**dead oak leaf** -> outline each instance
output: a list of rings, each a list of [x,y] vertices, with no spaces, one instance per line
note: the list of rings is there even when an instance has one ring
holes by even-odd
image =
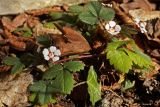
[[[85,38],[78,32],[69,27],[63,27],[64,33],[65,33],[65,37],[62,36],[64,35],[57,35],[53,36],[53,40],[54,40],[56,46],[59,47],[60,51],[61,49],[62,56],[67,55],[73,54],[77,54],[87,52],[90,50],[91,50],[91,48],[89,44]],[[66,40],[65,38],[67,38],[67,42]]]
[[[2,17],[2,19],[1,20],[4,27],[8,29],[8,30],[12,32],[12,31],[16,30],[16,28],[22,25],[23,25],[23,23],[27,20],[28,16],[28,15],[24,13],[22,14],[21,14],[17,16],[13,19],[13,21],[8,17],[4,17],[6,16]]]
[[[139,9],[143,9],[147,11],[150,11],[155,10],[156,7],[155,4],[150,3],[148,0],[134,0],[133,2],[123,3],[120,5],[123,10],[127,13],[129,12],[129,10]]]

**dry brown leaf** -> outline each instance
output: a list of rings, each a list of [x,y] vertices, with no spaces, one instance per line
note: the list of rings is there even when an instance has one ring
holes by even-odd
[[[22,25],[23,25],[23,23],[27,20],[28,16],[27,14],[23,13],[17,16],[13,19],[12,24],[13,26],[18,27]]]
[[[132,10],[129,10],[129,14],[134,18],[136,19],[137,18],[141,20],[142,21],[152,20],[153,19],[160,18],[160,11],[148,11],[141,9],[136,9]]]
[[[50,7],[36,10],[27,11],[27,14],[29,14],[33,16],[37,16],[50,13],[53,12],[60,12],[64,10],[59,6],[53,6],[55,7]]]
[[[34,29],[34,31],[36,34],[35,33],[36,36],[41,35],[48,35],[53,34],[51,35],[58,34],[58,35],[62,34],[60,30],[56,28],[55,29],[53,28],[54,29],[48,28],[43,27],[43,25],[39,23],[39,24],[36,25]]]
[[[39,24],[40,22],[38,18],[39,17],[34,17],[30,16],[27,20],[27,25],[31,28],[32,28]]]
[[[13,25],[11,20],[10,19],[10,18],[4,16],[3,18],[2,16],[2,20],[1,20],[4,27],[10,31],[14,31],[16,28],[17,27]]]
[[[124,12],[121,10],[119,4],[113,1],[113,3],[112,1],[113,7],[116,13],[119,17],[125,24],[129,24],[134,25],[134,23],[132,19]]]
[[[156,7],[155,4],[151,4],[148,0],[134,0],[133,2],[123,3],[120,5],[123,10],[127,13],[129,12],[129,10],[139,9],[137,8],[142,9],[143,9],[147,11],[150,11],[155,10]]]
[[[29,85],[33,83],[33,78],[31,74],[27,73],[22,73],[16,76],[16,77],[13,75],[9,75],[5,76],[1,74],[0,75],[0,107],[6,107],[3,105],[7,105],[9,107],[24,107],[28,106],[28,95],[29,95],[27,91]]]
[[[67,27],[63,27],[64,32],[66,37],[68,41],[66,41],[62,35],[57,35],[53,36],[53,40],[54,40],[56,46],[60,48],[62,55],[65,55],[74,54],[87,52],[91,49],[89,44],[85,38],[79,33],[71,28]]]
[[[2,17],[2,20],[1,20],[4,27],[6,28],[11,32],[15,30],[16,30],[16,28],[22,25],[23,25],[23,23],[27,20],[28,16],[29,15],[22,13],[24,14],[21,14],[14,18],[12,22],[11,19],[8,17],[4,17],[6,16]]]
[[[9,32],[9,31],[5,29],[4,31],[5,35],[5,37],[9,40],[10,46],[17,50],[21,51],[25,51],[26,49],[26,43],[24,42],[18,41],[16,36],[15,36]]]

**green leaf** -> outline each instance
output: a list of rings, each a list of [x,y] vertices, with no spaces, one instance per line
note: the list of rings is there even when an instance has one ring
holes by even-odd
[[[46,86],[45,82],[43,81],[37,81],[39,82],[34,82],[34,84],[32,84],[29,88],[30,91],[33,92],[37,93],[37,92],[41,91],[42,88]]]
[[[37,81],[39,82],[35,82],[34,84],[29,87],[29,90],[34,93],[36,93],[36,95],[38,99],[38,103],[42,105],[52,101],[53,100],[52,93],[53,95],[53,91],[51,91],[50,86],[51,85],[44,81]]]
[[[57,28],[54,24],[53,22],[46,22],[46,24],[45,22],[43,26],[46,28],[53,29],[57,29]]]
[[[132,61],[128,55],[123,51],[119,50],[116,50],[112,51],[108,51],[107,53],[107,57],[106,55],[107,59],[109,59],[111,65],[113,65],[115,69],[119,70],[119,71],[124,73],[128,73],[128,72],[132,67]]]
[[[83,12],[84,8],[85,7],[77,5],[73,5],[69,7],[69,12],[75,13],[79,13],[78,14],[82,12]]]
[[[98,18],[92,14],[92,13],[88,11],[86,11],[82,12],[79,16],[79,19],[83,22],[87,24],[93,25],[97,23],[98,22]]]
[[[135,81],[131,82],[131,81],[127,79],[124,81],[124,85],[122,89],[124,91],[133,87],[134,87],[135,83]]]
[[[38,93],[32,93],[29,97],[29,101],[32,102],[34,102],[36,98],[37,94]]]
[[[37,42],[45,46],[49,47],[51,44],[51,40],[49,36],[37,36],[36,39]]]
[[[88,3],[86,6],[91,13],[95,16],[98,17],[100,11],[102,7],[101,3],[96,1],[91,1],[93,2]]]
[[[54,92],[58,92],[64,94],[70,94],[73,89],[75,81],[74,80],[72,74],[67,70],[63,70],[65,71],[59,71],[57,76],[55,80],[52,81],[52,86],[54,90]]]
[[[64,64],[64,69],[68,69],[69,71],[74,72],[78,71],[83,70],[85,65],[83,65],[85,64],[80,61],[70,61],[65,63]]]
[[[50,79],[50,80],[55,78],[59,73],[59,72],[63,71],[63,67],[61,65],[57,64],[58,65],[53,65],[52,67],[48,69],[48,71],[44,73],[43,78],[44,79]]]
[[[54,79],[53,80],[51,84],[51,87],[49,88],[52,88],[54,92],[57,92],[65,94],[70,94],[73,88],[75,82],[74,80],[71,72],[73,72],[75,70],[81,70],[83,68],[80,62],[76,61],[78,62],[74,61],[76,62],[72,61],[75,63],[70,62],[69,64],[69,62],[64,64],[64,67],[61,67],[63,66],[59,64],[55,65],[54,64],[51,68],[50,67],[48,71],[44,73],[43,78],[43,79],[48,80]],[[80,68],[75,68],[71,65],[74,64],[78,67]],[[69,70],[74,70],[72,71]]]
[[[25,65],[20,62],[17,63],[13,66],[11,70],[11,74],[16,74],[21,72],[25,66]]]
[[[102,7],[99,13],[99,16],[100,18],[105,20],[108,21],[112,20],[115,16],[115,13],[113,9],[109,8]]]
[[[147,58],[149,57],[146,57],[142,56],[142,53],[140,54],[132,52],[126,49],[125,50],[128,54],[128,55],[132,60],[134,63],[135,64],[140,67],[142,68],[146,67],[147,69],[151,64],[151,60]]]
[[[87,82],[88,86],[88,90],[90,97],[90,102],[91,100],[93,107],[97,101],[101,99],[101,92],[100,85],[97,81],[97,76],[95,71],[93,67],[94,66],[91,66],[88,73]]]
[[[3,59],[3,63],[7,65],[16,65],[14,64],[19,63],[19,59],[16,57],[12,57],[8,56],[10,57],[6,57]]]
[[[117,41],[109,43],[105,51],[107,52],[108,51],[116,50],[118,48],[128,43],[125,41]]]
[[[52,20],[57,20],[62,18],[63,17],[63,13],[59,12],[53,12],[49,14],[51,16]]]
[[[23,33],[22,34],[22,36],[27,37],[31,37],[32,35],[32,30],[30,28],[26,27],[21,27],[23,28],[17,28],[14,32],[14,33],[19,32]]]
[[[131,26],[123,25],[121,26],[122,30],[121,28],[121,34],[125,35],[123,36],[131,37],[132,34],[134,34],[134,35],[138,33],[138,31],[132,27]]]

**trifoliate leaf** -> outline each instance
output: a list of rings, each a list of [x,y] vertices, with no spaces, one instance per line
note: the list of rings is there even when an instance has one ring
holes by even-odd
[[[88,73],[87,82],[88,86],[88,90],[90,97],[90,102],[91,100],[93,107],[97,101],[101,99],[101,92],[100,85],[97,81],[97,75],[93,67],[94,66],[91,66]]]
[[[80,61],[70,61],[65,63],[64,64],[64,69],[68,69],[69,71],[74,72],[78,71],[83,70],[85,65],[83,65],[85,64]]]
[[[25,65],[20,62],[17,63],[13,66],[11,70],[11,74],[16,74],[21,72],[25,66]]]
[[[107,21],[113,20],[112,19],[115,17],[115,13],[113,9],[109,8],[102,7],[99,13],[99,18],[103,19]]]
[[[63,13],[59,12],[54,12],[50,13],[50,15],[52,19],[53,20],[57,20],[62,18],[63,17]]]
[[[93,2],[89,2],[86,6],[87,9],[88,7],[88,9],[94,16],[98,17],[99,14],[102,7],[101,3],[100,2],[92,1]]]
[[[7,65],[16,65],[14,64],[19,63],[19,59],[16,57],[12,57],[8,56],[10,57],[6,57],[3,59],[3,63]]]
[[[95,16],[89,11],[85,11],[83,12],[79,15],[79,19],[83,22],[87,24],[93,25],[97,23],[98,22],[98,18]]]
[[[53,91],[51,91],[50,86],[50,84],[49,84],[44,81],[40,81],[36,82],[32,85],[29,87],[29,90],[32,92],[36,93],[36,95],[38,99],[38,103],[42,105],[52,101],[53,97],[52,98]]]
[[[84,8],[85,7],[77,5],[73,5],[69,7],[69,12],[75,13],[79,14],[79,13],[83,12]]]
[[[25,66],[22,62],[21,64],[21,60],[20,62],[19,58],[15,57],[7,57],[3,59],[3,63],[7,65],[12,65],[13,66],[11,70],[11,74],[15,74],[21,72]]]
[[[77,64],[76,66],[78,67],[79,65],[79,68],[74,68],[74,65],[72,66],[73,63],[72,62],[68,63],[70,62],[64,64],[64,67],[61,65],[60,64],[54,65],[50,68],[49,68],[47,72],[44,73],[43,78],[43,79],[48,80],[54,79],[53,80],[51,84],[51,87],[54,92],[57,92],[66,94],[70,94],[73,88],[75,80],[74,82],[74,80],[71,72],[72,72],[75,70],[81,70],[82,66],[81,68],[82,64],[81,66],[80,62],[76,61],[78,62],[75,61],[75,64]],[[72,71],[69,70],[74,70]]]
[[[44,87],[46,87],[46,85],[44,81],[40,81],[36,82],[29,87],[29,90],[33,92],[38,92]]]
[[[45,72],[43,76],[43,79],[47,79],[45,80],[49,79],[51,80],[52,79],[56,78],[56,77],[59,73],[59,72],[63,71],[63,67],[61,65],[57,64],[58,65],[53,65],[52,67],[48,69],[49,70]]]
[[[112,51],[108,51],[107,53],[107,57],[106,55],[107,59],[109,59],[111,65],[113,65],[115,69],[119,70],[119,71],[124,73],[128,73],[128,72],[132,67],[132,61],[128,55],[123,51],[119,50],[116,50]]]
[[[140,54],[132,52],[126,49],[125,50],[128,54],[128,55],[132,60],[134,63],[135,64],[140,67],[142,68],[145,67],[149,67],[151,64],[151,60],[147,58],[149,57],[144,57]]]
[[[51,44],[51,40],[49,36],[37,36],[36,39],[37,42],[47,47],[49,47]]]
[[[109,51],[115,50],[120,47],[128,43],[125,41],[117,41],[109,43],[106,49],[106,52]]]
[[[53,82],[52,85],[52,87],[57,88],[56,90],[58,90],[58,92],[65,94],[70,94],[74,86],[75,81],[74,80],[72,74],[71,75],[70,71],[66,70],[62,71],[59,71],[59,72],[56,78]]]

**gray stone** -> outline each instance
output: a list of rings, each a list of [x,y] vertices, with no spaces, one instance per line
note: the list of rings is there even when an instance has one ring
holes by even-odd
[[[95,0],[0,0],[0,15],[16,14],[19,13],[23,12],[27,10],[38,9],[50,6],[57,5],[64,5],[62,4],[72,5],[76,4],[83,3],[91,1],[97,1]]]

